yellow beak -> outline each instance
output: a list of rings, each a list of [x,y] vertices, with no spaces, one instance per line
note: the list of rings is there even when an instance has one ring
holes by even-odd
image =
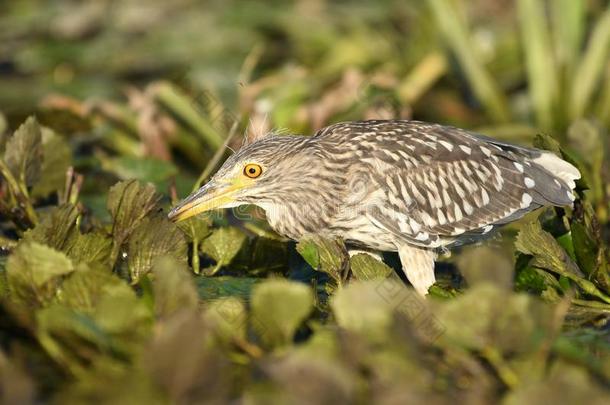
[[[205,185],[182,201],[169,212],[168,217],[172,221],[176,222],[184,220],[203,212],[215,209],[224,208],[230,206],[234,203],[234,197],[235,192],[241,189],[246,185],[241,182],[235,181],[229,183],[219,184],[216,182],[210,181]]]

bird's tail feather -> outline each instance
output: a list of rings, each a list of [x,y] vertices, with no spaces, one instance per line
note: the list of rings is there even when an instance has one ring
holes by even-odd
[[[533,200],[542,205],[551,204],[559,206],[564,205],[571,205],[575,198],[573,191],[576,186],[576,182],[581,176],[578,169],[568,162],[549,152],[542,152],[539,156],[535,157],[530,160],[530,173],[536,185],[534,189],[537,195]]]

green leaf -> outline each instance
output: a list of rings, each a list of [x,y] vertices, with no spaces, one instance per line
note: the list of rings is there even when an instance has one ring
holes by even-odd
[[[208,302],[205,309],[204,318],[214,329],[217,335],[225,342],[229,342],[233,339],[237,339],[246,340],[248,313],[244,303],[241,299],[234,297],[224,297],[214,300]]]
[[[331,240],[320,237],[309,237],[298,242],[296,249],[303,257],[315,270],[323,272],[327,274],[340,286],[344,280],[345,271],[349,262],[349,258],[342,240]]]
[[[155,259],[152,270],[155,311],[157,317],[167,317],[179,310],[186,309],[196,309],[198,304],[198,296],[193,279],[185,263],[169,256],[163,256]]]
[[[370,338],[375,341],[386,337],[393,318],[393,293],[385,295],[385,291],[398,291],[402,293],[407,289],[392,280],[387,280],[381,283],[373,281],[355,281],[337,291],[331,298],[331,308],[339,326],[348,330]]]
[[[580,403],[585,397],[588,404],[603,404],[608,402],[610,397],[605,389],[601,385],[596,383],[594,378],[584,369],[567,362],[556,362],[553,365],[546,378],[528,382],[527,384],[522,384],[514,390],[508,392],[503,401],[505,405],[537,404],[542,403]]]
[[[209,228],[212,224],[212,220],[210,216],[204,215],[198,215],[177,223],[178,228],[183,232],[189,242],[191,242],[195,240],[200,241],[204,240],[213,231]]]
[[[28,305],[44,305],[56,294],[61,283],[62,277],[74,271],[74,265],[66,255],[47,246],[34,242],[21,243],[8,259],[6,267],[8,283],[12,299]]]
[[[170,162],[158,159],[150,158],[141,158],[129,156],[122,156],[120,157],[102,157],[101,162],[102,168],[116,175],[119,179],[124,180],[134,179],[147,182],[155,183],[159,183],[177,174],[178,170],[174,164]]]
[[[187,244],[185,238],[176,225],[172,223],[163,216],[144,219],[134,231],[129,240],[127,249],[129,273],[132,283],[137,283],[140,278],[151,270],[155,259],[162,256],[170,256],[179,261],[185,262],[187,257]]]
[[[370,280],[383,279],[387,278],[393,271],[389,266],[370,255],[365,253],[361,253],[350,257],[350,267],[356,279],[364,281]]]
[[[118,183],[111,188],[108,195],[107,207],[113,219],[112,233],[114,240],[114,244],[113,253],[111,259],[115,261],[122,246],[133,231],[137,228],[147,215],[159,208],[159,203],[162,197],[155,190],[153,185],[149,184],[144,185],[135,180]]]
[[[49,211],[43,214],[38,225],[24,234],[24,241],[32,241],[46,245],[58,250],[63,251],[70,242],[78,233],[77,225],[78,209],[74,206],[70,204],[65,204],[57,207],[54,207]]]
[[[37,121],[34,117],[29,117],[15,132],[13,136],[7,142],[4,159],[14,177],[24,185],[31,186],[38,180],[41,172],[41,164],[43,155],[41,131],[40,127]]]
[[[64,250],[71,259],[75,262],[93,263],[95,262],[105,264],[109,264],[112,247],[112,238],[98,231],[95,231],[85,234],[76,233],[74,237],[70,239]]]
[[[292,341],[295,332],[302,322],[307,318],[313,307],[313,295],[311,289],[305,284],[278,279],[266,281],[255,286],[252,293],[251,302],[252,311],[251,320],[252,325],[264,343],[271,347],[276,347],[288,344]]]
[[[77,266],[74,272],[63,282],[61,294],[57,298],[57,302],[76,311],[91,315],[95,313],[97,306],[102,298],[107,295],[112,294],[114,290],[124,288],[125,282],[111,272],[110,269],[100,265],[90,265],[82,264]]]
[[[216,230],[207,238],[203,242],[201,245],[201,251],[216,261],[216,265],[205,272],[209,275],[213,274],[222,267],[230,264],[233,259],[242,247],[246,239],[246,235],[240,230],[234,227],[224,227]]]
[[[40,177],[34,186],[31,193],[33,197],[38,198],[46,197],[52,193],[63,190],[66,180],[66,174],[68,169],[72,163],[72,153],[70,147],[63,137],[60,136],[45,128],[42,132],[42,163]]]
[[[559,244],[552,235],[542,229],[539,221],[533,221],[522,228],[517,237],[516,244],[516,248],[521,252],[533,256],[530,265],[536,267],[545,269],[549,271],[565,277],[577,284],[584,292],[599,298],[606,302],[610,303],[610,298],[599,290],[592,282],[582,277],[583,275],[581,271]]]
[[[454,346],[459,346],[469,350],[482,351],[492,348],[501,352],[523,352],[535,350],[540,342],[540,334],[545,332],[543,319],[549,319],[550,309],[526,294],[516,294],[493,285],[481,283],[452,300],[444,301],[436,313],[445,330],[442,340]]]

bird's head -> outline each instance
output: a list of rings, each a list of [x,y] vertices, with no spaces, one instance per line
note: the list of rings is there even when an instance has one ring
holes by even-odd
[[[169,212],[169,218],[174,221],[180,221],[206,211],[222,208],[229,208],[245,204],[261,204],[267,202],[278,202],[297,185],[303,181],[303,175],[312,170],[312,166],[314,157],[308,150],[311,138],[302,136],[269,136],[243,147],[239,151],[228,158],[217,172],[205,185],[182,201]]]

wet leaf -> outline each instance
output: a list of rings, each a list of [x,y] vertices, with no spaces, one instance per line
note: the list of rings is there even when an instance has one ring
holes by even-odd
[[[236,227],[224,227],[216,230],[207,238],[203,242],[201,245],[201,251],[216,261],[216,265],[209,269],[204,270],[209,275],[213,274],[222,267],[230,264],[233,259],[242,247],[246,239],[246,235]]]
[[[390,275],[393,271],[389,266],[370,255],[365,253],[361,253],[350,257],[350,267],[356,279],[364,281],[380,279],[384,279]]]
[[[41,130],[37,121],[34,117],[30,117],[17,129],[12,137],[8,140],[4,157],[5,161],[15,178],[22,182],[24,185],[31,186],[38,180],[41,172],[41,165],[43,152]]]
[[[187,245],[183,235],[175,224],[172,223],[163,216],[144,219],[133,232],[129,240],[127,249],[129,274],[132,282],[137,283],[140,277],[149,272],[152,268],[155,259],[164,256],[170,256],[179,261],[185,262],[187,255]]]
[[[252,311],[251,322],[263,342],[272,347],[276,347],[290,343],[297,329],[310,313],[313,307],[313,296],[309,287],[304,284],[279,279],[266,281],[254,287],[251,300]]]
[[[74,271],[74,266],[68,257],[64,254],[47,246],[34,242],[21,243],[9,258],[6,266],[7,278],[11,296],[15,300],[27,305],[42,305],[46,303],[56,294],[61,282],[62,277]]]

